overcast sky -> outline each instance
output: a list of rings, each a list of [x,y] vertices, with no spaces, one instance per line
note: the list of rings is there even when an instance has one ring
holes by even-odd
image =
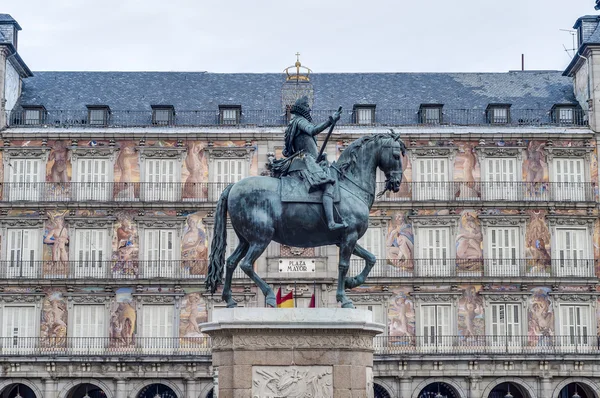
[[[559,29],[571,29],[578,16],[595,13],[594,0],[244,0],[1,0],[0,13],[9,13],[20,23],[19,52],[32,70],[79,70],[257,72],[278,72],[295,61],[295,53],[300,51],[302,63],[317,72],[502,72],[521,68],[521,53],[526,55],[526,69],[564,69],[570,60],[563,47],[572,48],[571,35]]]

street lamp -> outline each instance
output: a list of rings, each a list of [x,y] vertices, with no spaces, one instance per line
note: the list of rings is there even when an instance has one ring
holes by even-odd
[[[514,398],[512,394],[510,392],[510,383],[507,383],[508,391],[506,395],[505,394],[504,398]]]
[[[152,398],[162,398],[158,391],[158,383],[156,386],[156,393],[154,397]]]
[[[22,397],[19,392],[19,389],[20,387],[21,386],[17,385],[17,395],[13,398],[22,398]]]
[[[86,392],[84,396],[81,398],[90,398],[90,396],[88,394],[88,386],[86,383]]]
[[[438,381],[437,385],[438,383],[438,391],[436,395],[435,394],[435,398],[444,398],[440,391],[440,384]]]
[[[572,397],[573,398],[581,398],[581,397],[577,392],[577,383],[575,383],[575,392]]]

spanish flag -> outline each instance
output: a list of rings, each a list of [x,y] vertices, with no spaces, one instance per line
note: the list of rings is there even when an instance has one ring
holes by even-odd
[[[276,297],[277,308],[292,308],[294,307],[293,296],[293,291],[289,292],[289,293],[282,297],[281,288],[279,288]]]

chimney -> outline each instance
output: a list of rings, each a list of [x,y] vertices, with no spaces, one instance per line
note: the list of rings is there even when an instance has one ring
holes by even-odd
[[[576,22],[573,29],[576,29],[578,34],[578,47],[588,41],[592,35],[596,30],[600,21],[600,15],[587,15],[579,18]]]
[[[8,14],[0,14],[0,44],[11,44],[17,51],[18,43],[18,32],[21,28],[17,21]]]

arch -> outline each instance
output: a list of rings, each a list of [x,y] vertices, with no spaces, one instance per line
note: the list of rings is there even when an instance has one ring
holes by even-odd
[[[563,388],[572,383],[577,383],[583,385],[588,388],[595,398],[600,398],[598,391],[600,391],[600,385],[591,380],[587,378],[577,377],[571,377],[565,379],[559,383],[557,385],[553,391],[551,398],[558,397]]]
[[[19,378],[10,378],[12,379],[7,379],[0,381],[0,394],[7,387],[12,384],[22,384],[32,389],[32,390],[37,398],[43,398],[43,394],[41,389],[34,383],[27,379]]]
[[[145,379],[137,384],[132,388],[130,390],[127,396],[129,398],[137,398],[142,389],[150,385],[155,384],[162,384],[172,389],[175,393],[178,398],[184,398],[184,394],[180,387],[171,381],[166,379]]]
[[[92,378],[87,379],[79,379],[73,380],[66,384],[56,397],[59,398],[67,398],[71,390],[77,386],[83,384],[92,384],[98,387],[103,390],[106,395],[106,398],[114,398],[114,394],[111,388],[109,388],[107,384],[103,381],[98,379]]]
[[[412,398],[418,398],[421,391],[426,387],[431,384],[440,383],[444,383],[452,387],[457,394],[459,398],[466,398],[467,396],[464,390],[455,380],[451,378],[443,377],[437,378],[434,377],[423,380],[413,391],[412,394]]]
[[[374,384],[376,384],[386,390],[390,397],[394,397],[398,395],[399,394],[396,394],[395,390],[387,381],[383,380],[375,379],[374,382]]]
[[[199,396],[198,394],[198,398],[206,398],[210,396],[209,394],[212,392],[213,392],[214,387],[213,383],[209,383],[201,390]]]
[[[529,398],[537,398],[534,388],[528,383],[524,379],[516,377],[501,377],[503,378],[498,378],[491,381],[486,387],[483,391],[482,397],[487,398],[495,387],[503,383],[512,383],[517,385],[525,390],[529,396]]]
[[[373,382],[374,392],[374,397],[377,398],[391,398],[392,396],[390,392],[385,387],[380,384],[375,382],[374,384]]]

